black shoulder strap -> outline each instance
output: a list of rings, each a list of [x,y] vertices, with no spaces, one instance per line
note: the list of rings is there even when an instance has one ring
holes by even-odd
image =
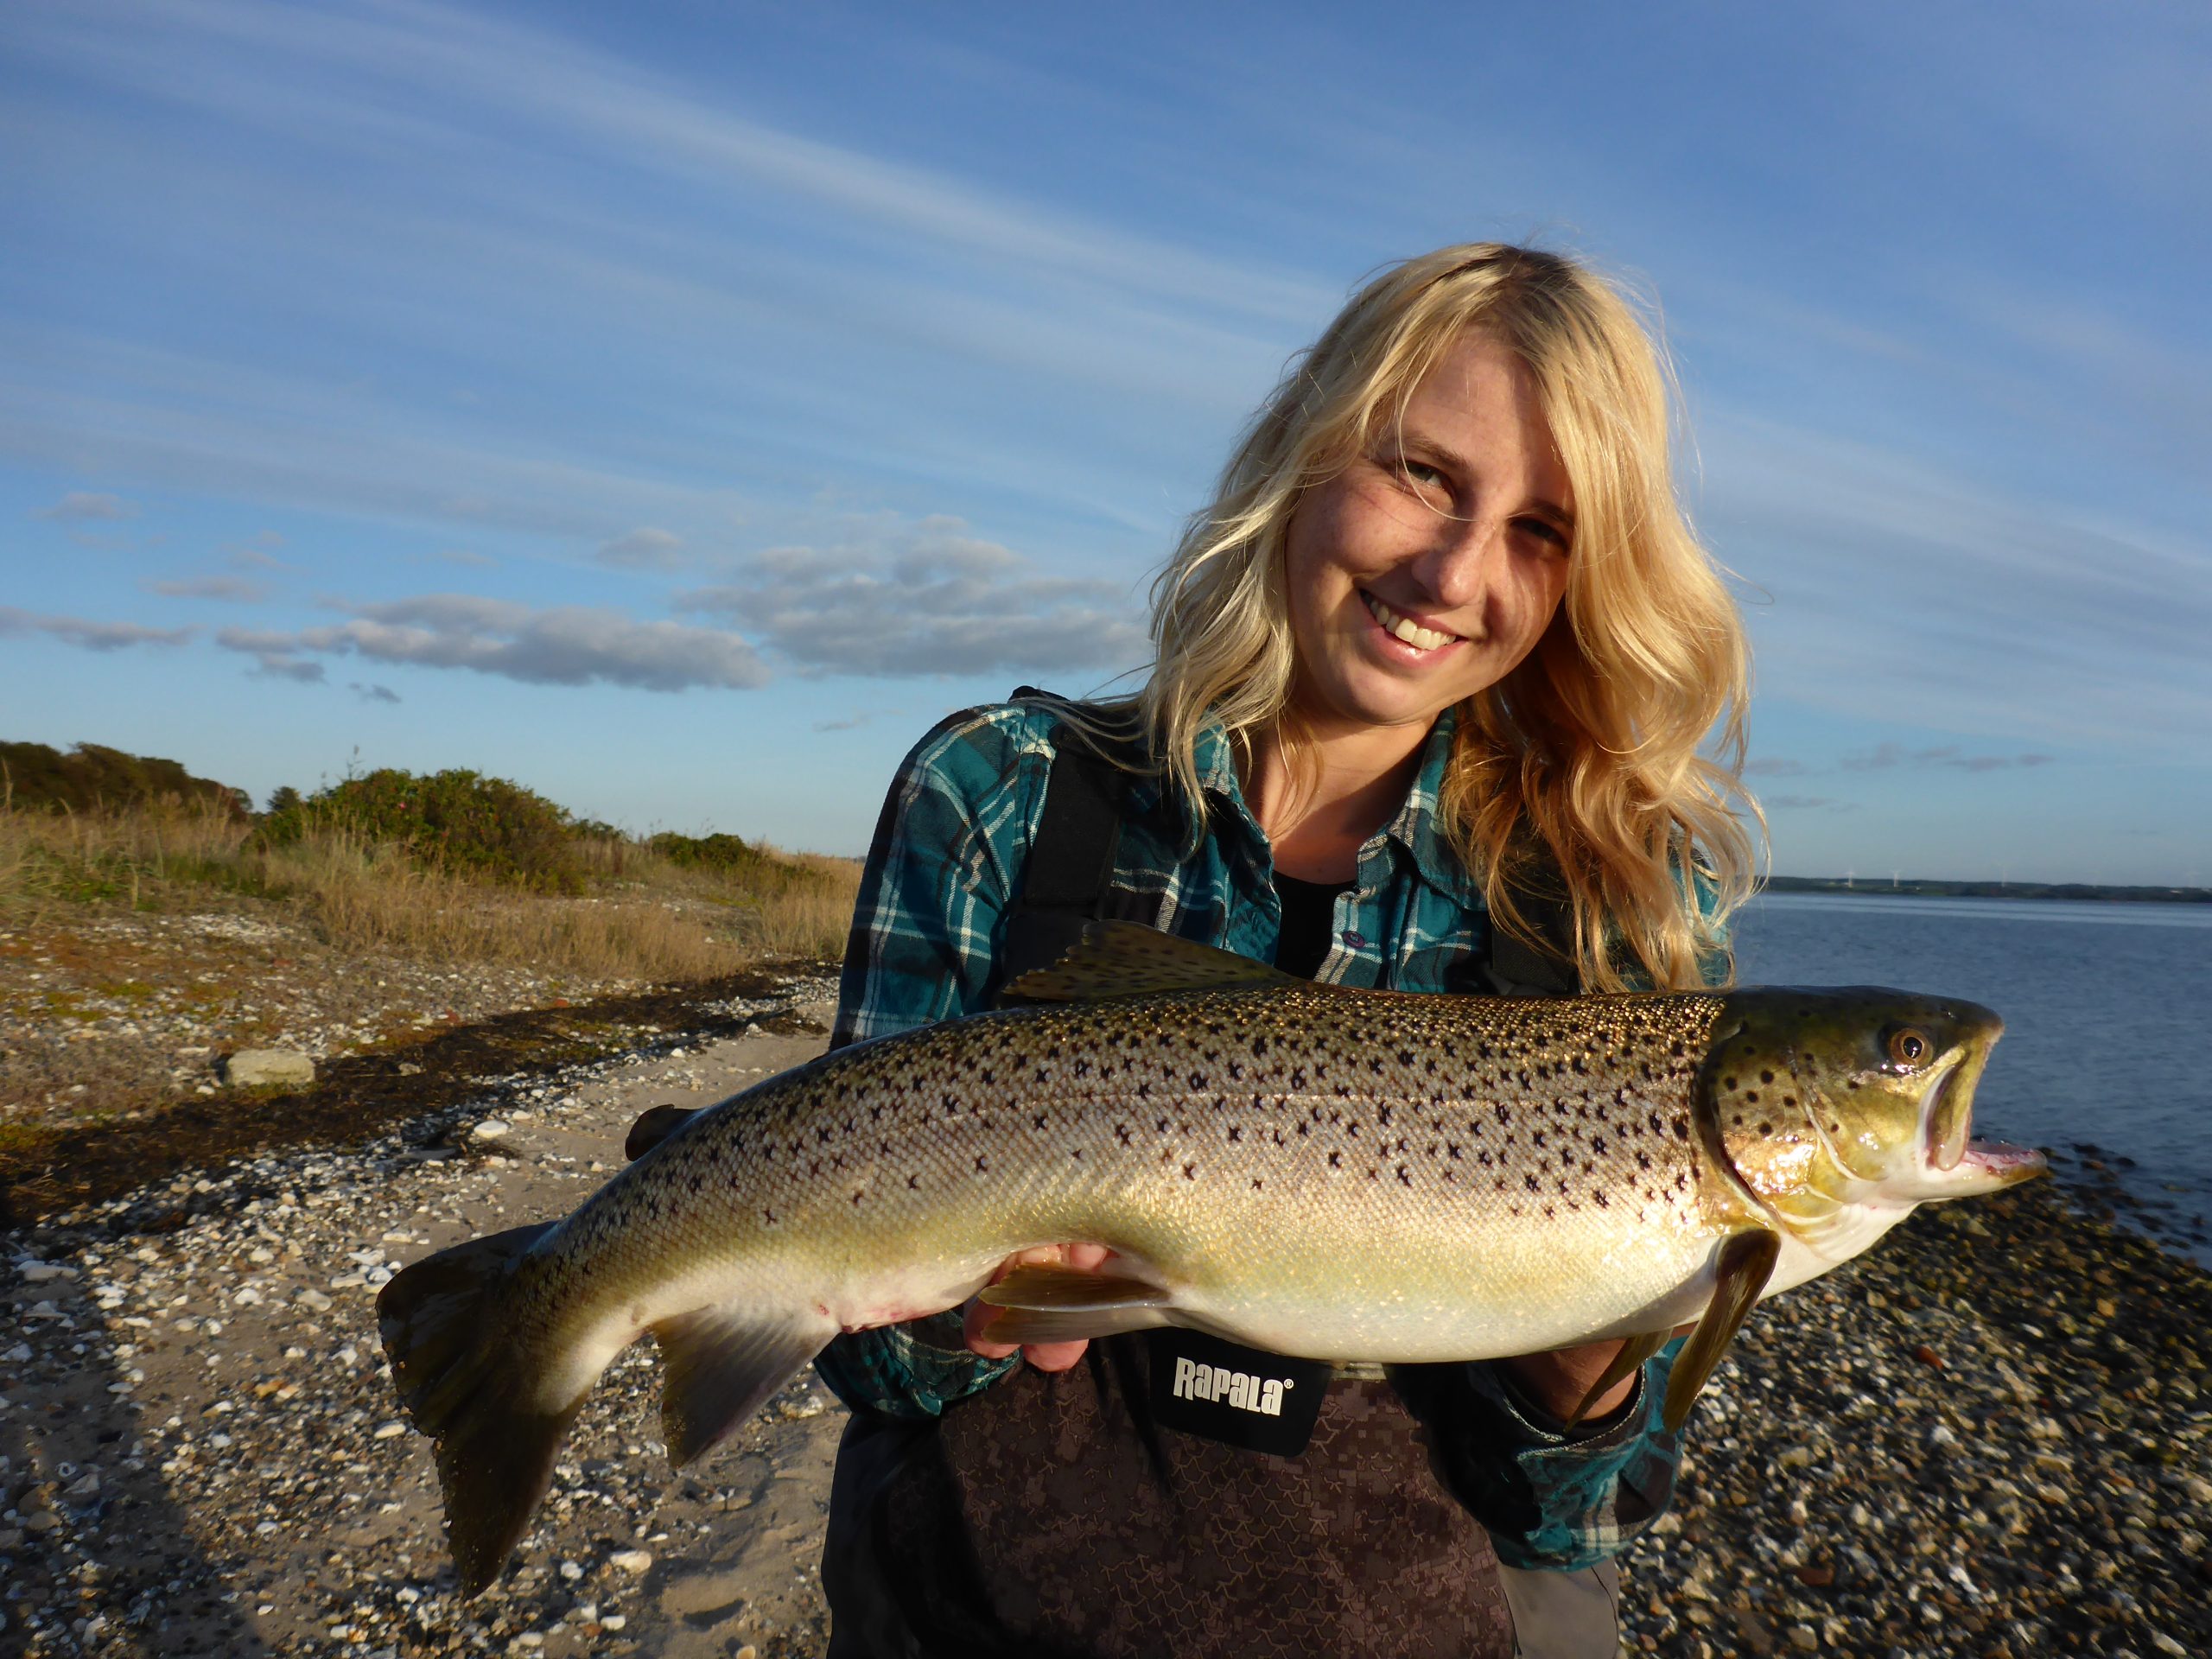
[[[1020,897],[1009,915],[994,977],[1001,985],[1023,972],[1048,966],[1081,939],[1084,924],[1102,915],[1120,839],[1125,786],[1123,772],[1080,738],[1070,734],[1058,745],[1051,767],[1038,832],[1027,849]],[[1014,693],[1016,698],[1043,695],[1026,685]]]
[[[1475,973],[1493,995],[1516,996],[1561,996],[1579,995],[1583,986],[1573,949],[1573,922],[1571,902],[1550,857],[1543,856],[1512,882],[1516,904],[1525,924],[1537,937],[1536,943],[1505,932],[1491,922],[1487,959]]]

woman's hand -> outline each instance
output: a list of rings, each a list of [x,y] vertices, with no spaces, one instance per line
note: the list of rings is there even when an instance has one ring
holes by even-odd
[[[1553,1416],[1563,1421],[1573,1419],[1590,1388],[1604,1375],[1625,1344],[1624,1339],[1608,1340],[1501,1360],[1522,1391]],[[1603,1419],[1624,1405],[1636,1387],[1638,1374],[1633,1371],[1611,1386],[1580,1414],[1583,1421]],[[1683,1335],[1694,1329],[1694,1322],[1678,1326],[1672,1335]]]
[[[1106,1246],[1077,1242],[1064,1245],[1036,1247],[1016,1253],[994,1271],[990,1282],[996,1283],[1021,1265],[1057,1265],[1079,1271],[1093,1271],[1113,1254]],[[969,1350],[986,1358],[1002,1359],[1017,1351],[1014,1344],[990,1342],[983,1333],[1001,1310],[971,1298],[963,1312],[963,1334]],[[1077,1363],[1088,1346],[1087,1338],[1072,1341],[1022,1345],[1020,1351],[1029,1364],[1046,1372],[1063,1372]]]

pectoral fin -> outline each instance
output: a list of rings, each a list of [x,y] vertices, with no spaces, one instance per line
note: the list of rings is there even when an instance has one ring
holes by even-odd
[[[1001,1310],[985,1332],[993,1342],[1024,1344],[1088,1339],[1173,1323],[1166,1311],[1173,1305],[1173,1294],[1162,1287],[1138,1278],[1082,1271],[1052,1265],[1033,1264],[1015,1268],[1006,1278],[981,1292],[980,1300]]]
[[[1781,1238],[1773,1232],[1759,1230],[1734,1234],[1721,1246],[1716,1266],[1716,1286],[1707,1308],[1674,1364],[1664,1410],[1664,1426],[1669,1433],[1680,1432],[1696,1399],[1770,1277],[1779,1254]]]
[[[1567,1421],[1567,1428],[1574,1428],[1588,1413],[1595,1401],[1618,1382],[1638,1370],[1668,1340],[1670,1332],[1663,1330],[1631,1335],[1602,1376],[1589,1389]]]

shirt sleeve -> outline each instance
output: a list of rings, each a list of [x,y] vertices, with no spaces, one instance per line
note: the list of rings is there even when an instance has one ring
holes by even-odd
[[[831,1048],[929,1024],[985,1007],[1010,894],[1009,871],[1027,834],[1027,804],[1014,711],[970,711],[938,726],[909,755],[892,783],[866,863],[842,975]],[[817,1374],[849,1408],[907,1418],[935,1417],[950,1402],[980,1390],[1013,1370],[1019,1359],[986,1360],[964,1348],[957,1313],[836,1338],[815,1359]]]
[[[1671,1497],[1681,1450],[1679,1437],[1666,1433],[1661,1417],[1670,1369],[1681,1341],[1675,1338],[1647,1363],[1630,1398],[1604,1421],[1567,1428],[1521,1395],[1502,1367],[1484,1361],[1453,1367],[1429,1367],[1408,1402],[1427,1421],[1455,1494],[1490,1533],[1500,1560],[1511,1567],[1538,1569],[1577,1570],[1617,1553],[1663,1513]]]

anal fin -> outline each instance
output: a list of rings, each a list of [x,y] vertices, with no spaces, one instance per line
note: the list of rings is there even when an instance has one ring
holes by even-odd
[[[1720,1248],[1716,1265],[1716,1287],[1707,1309],[1674,1364],[1664,1409],[1664,1426],[1669,1433],[1678,1433],[1689,1416],[1692,1407],[1771,1275],[1780,1251],[1780,1236],[1762,1229],[1734,1234]]]
[[[837,1324],[826,1319],[763,1319],[756,1308],[713,1305],[661,1321],[649,1327],[663,1351],[664,1369],[662,1403],[664,1434],[674,1465],[684,1466],[724,1440],[838,1332]]]

